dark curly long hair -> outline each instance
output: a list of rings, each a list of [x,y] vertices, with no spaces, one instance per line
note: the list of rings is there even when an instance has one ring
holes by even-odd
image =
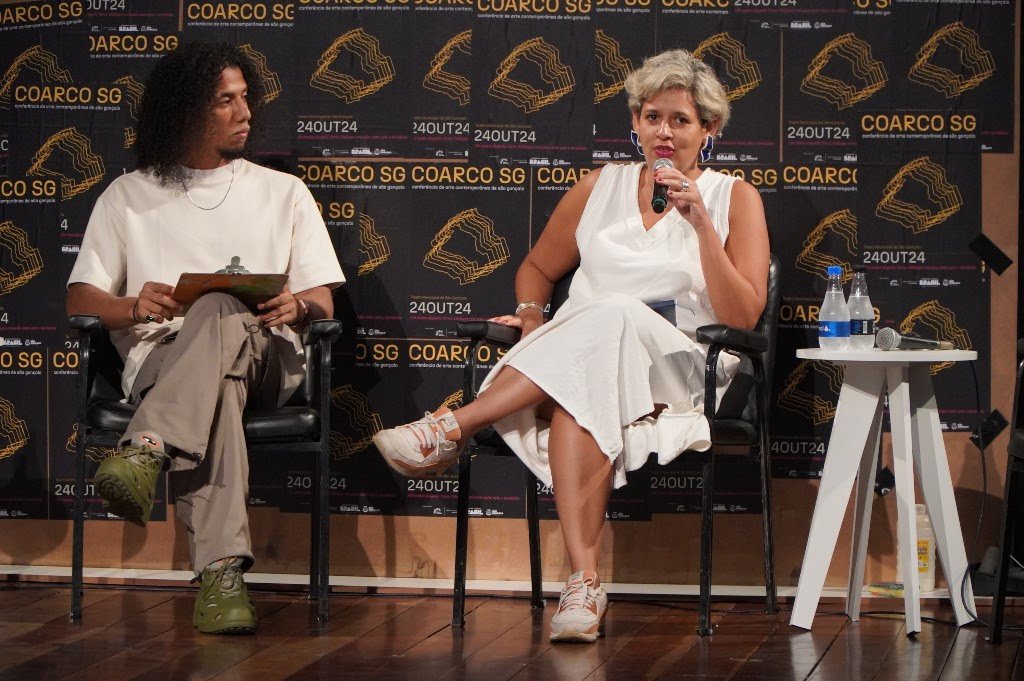
[[[242,50],[228,43],[191,42],[182,45],[159,61],[147,81],[139,110],[136,149],[139,169],[154,174],[163,185],[176,184],[187,180],[189,171],[180,164],[206,133],[211,106],[222,71],[230,66],[240,68],[248,88],[248,104],[250,111],[250,139],[260,131],[265,95],[264,85],[255,66]]]

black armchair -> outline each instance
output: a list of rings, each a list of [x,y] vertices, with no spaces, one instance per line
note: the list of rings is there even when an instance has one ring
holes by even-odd
[[[702,460],[702,520],[700,578],[699,635],[711,634],[710,615],[711,566],[714,510],[712,501],[715,457],[726,454],[719,449],[727,446],[731,452],[738,450],[760,463],[765,581],[768,612],[777,613],[774,573],[768,429],[768,391],[771,384],[780,298],[778,259],[772,254],[769,272],[766,308],[754,331],[746,331],[722,325],[709,325],[697,329],[697,340],[709,346],[705,372],[705,414],[710,423],[712,446],[705,452],[694,452],[688,455]],[[457,512],[453,626],[463,626],[464,616],[470,474],[473,449],[472,445],[464,450],[459,463],[459,490]],[[509,347],[519,339],[519,330],[487,321],[458,324],[458,333],[471,341],[464,372],[464,399],[468,404],[476,395],[476,349],[483,342]],[[531,602],[534,607],[543,607],[537,502],[537,479],[527,472],[526,497],[532,587]],[[740,369],[716,409],[716,377],[718,360],[722,350],[741,357]],[[552,309],[556,309],[567,298],[568,280],[568,276],[558,284],[552,297]]]
[[[341,333],[341,322],[333,319],[312,321],[304,337],[306,348],[306,378],[288,406],[270,410],[247,410],[244,415],[244,428],[249,451],[302,452],[316,455],[312,485],[314,491],[311,517],[310,598],[318,601],[317,613],[321,623],[328,620],[329,465],[331,346]],[[80,362],[77,395],[77,442],[72,554],[72,597],[71,618],[78,621],[82,616],[85,502],[86,447],[116,447],[135,411],[135,406],[122,402],[121,382],[122,362],[99,318],[91,315],[76,315],[69,318],[71,328],[79,331]]]
[[[990,635],[990,641],[995,644],[1001,642],[1004,609],[1011,553],[1014,549],[1013,543],[1017,529],[1018,517],[1024,509],[1020,496],[1020,490],[1024,482],[1024,414],[1020,412],[1021,402],[1022,378],[1024,378],[1024,361],[1020,361],[1017,369],[1011,425],[1013,429],[1010,435],[1008,447],[1008,457],[999,558],[995,575],[995,589],[993,595],[993,611]],[[1017,344],[1018,357],[1024,356],[1024,338],[1020,338]],[[957,585],[951,585],[952,592]]]

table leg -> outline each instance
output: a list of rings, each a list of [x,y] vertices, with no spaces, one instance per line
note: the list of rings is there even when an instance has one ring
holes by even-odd
[[[876,410],[884,384],[884,367],[867,365],[863,367],[847,368],[840,394],[806,546],[790,624],[810,630],[860,462],[856,453],[862,453],[866,449],[870,429],[866,427]]]
[[[910,398],[913,411],[913,429],[916,442],[915,459],[921,479],[921,485],[935,537],[937,552],[947,581],[957,624],[961,626],[973,621],[964,604],[964,599],[972,611],[976,612],[971,584],[968,578],[961,599],[961,586],[968,567],[961,526],[957,510],[929,367],[924,364],[915,364],[910,370]]]
[[[911,423],[909,380],[909,370],[906,364],[886,367],[897,506],[897,530],[900,564],[903,576],[906,625],[907,634],[912,635],[921,631],[919,575],[918,571],[913,454],[913,437]]]
[[[858,621],[863,584],[874,494],[875,479],[878,462],[881,433],[882,407],[881,395],[879,395],[865,445],[865,449],[861,456],[856,489],[853,533],[846,610],[852,621]]]

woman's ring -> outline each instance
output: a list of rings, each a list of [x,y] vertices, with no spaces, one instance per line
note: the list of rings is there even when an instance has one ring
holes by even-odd
[[[685,179],[683,179],[681,183],[681,189],[684,191],[688,190],[690,186],[689,182]]]
[[[154,315],[147,314],[144,319],[147,323],[151,323],[156,319],[152,316]]]

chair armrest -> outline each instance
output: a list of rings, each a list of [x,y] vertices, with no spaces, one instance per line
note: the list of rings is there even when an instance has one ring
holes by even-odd
[[[485,340],[491,343],[511,347],[521,338],[521,329],[494,322],[481,321],[479,322],[461,322],[457,324],[457,332],[459,336],[468,338],[473,341]]]
[[[334,341],[342,334],[342,321],[335,319],[319,319],[310,323],[308,327],[304,332],[303,339],[305,345],[312,345],[317,343],[322,340]]]
[[[1011,433],[1008,448],[1009,455],[1013,457],[1024,459],[1024,428],[1017,428]]]
[[[108,332],[98,315],[85,314],[68,316],[69,326],[78,332],[79,377],[78,382],[79,422],[85,423],[85,409],[90,400],[118,400],[124,397],[121,387],[121,375],[123,371],[123,363],[116,349],[112,344]]]
[[[718,345],[727,350],[749,355],[764,353],[768,348],[768,340],[766,336],[754,331],[744,330],[719,324],[700,326],[696,331],[697,340],[702,343],[710,345]]]
[[[69,317],[69,323],[71,328],[82,332],[94,332],[104,329],[99,316],[95,315],[73,315]]]

